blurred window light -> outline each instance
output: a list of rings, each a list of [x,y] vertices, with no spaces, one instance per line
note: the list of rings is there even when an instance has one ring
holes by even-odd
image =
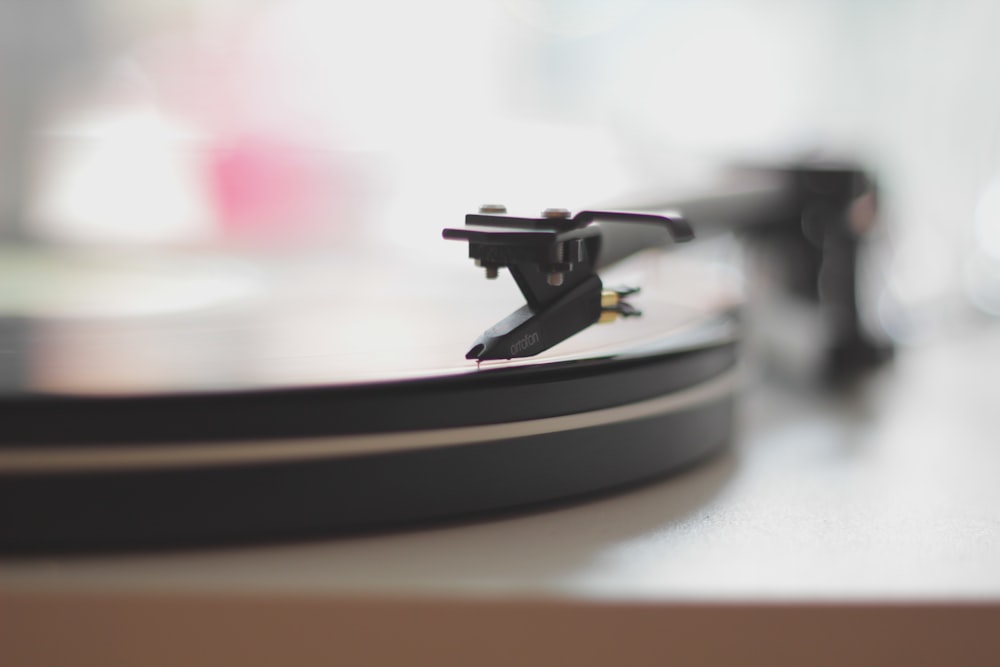
[[[40,184],[33,215],[35,232],[50,240],[91,243],[187,243],[203,241],[209,236],[211,215],[190,145],[197,140],[190,129],[151,110],[132,110],[115,113],[103,113],[82,126],[47,135],[51,159]]]

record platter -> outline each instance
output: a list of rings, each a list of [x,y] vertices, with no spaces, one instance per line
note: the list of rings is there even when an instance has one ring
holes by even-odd
[[[690,255],[642,249],[733,230],[791,248],[793,287],[811,294],[833,318],[830,354],[837,369],[862,366],[884,355],[858,328],[853,288],[859,202],[871,192],[869,181],[856,169],[800,168],[773,171],[767,184],[670,205],[645,201],[626,210],[547,211],[526,217],[488,206],[443,232],[458,254],[462,243],[487,277],[513,278],[526,303],[475,338],[512,303],[483,296],[483,285],[471,266],[461,275],[379,253],[332,260],[324,273],[287,280],[261,298],[188,312],[127,318],[63,318],[39,315],[0,318],[0,550],[21,551],[158,547],[314,537],[481,515],[603,492],[676,472],[720,450],[731,438],[737,389],[740,295],[728,272]],[[364,297],[390,264],[400,279],[390,296]],[[816,285],[821,273],[829,279],[820,299]]]

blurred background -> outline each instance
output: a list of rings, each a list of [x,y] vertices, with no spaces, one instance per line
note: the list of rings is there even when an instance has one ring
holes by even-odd
[[[340,261],[360,248],[385,248],[430,263],[459,262],[468,271],[462,251],[440,240],[440,230],[487,201],[532,208],[587,206],[648,186],[684,188],[708,180],[727,162],[785,160],[814,155],[854,159],[874,170],[880,181],[886,251],[874,268],[886,286],[874,308],[893,338],[916,345],[963,321],[989,323],[1000,311],[1000,4],[989,0],[751,0],[370,0],[0,0],[0,313],[94,314],[95,301],[141,310],[155,292],[168,307],[236,297],[253,288],[252,274],[218,258],[310,257]],[[81,254],[121,263],[109,281],[87,281],[72,269]],[[163,258],[214,258],[209,264],[170,263],[180,291],[147,280]]]

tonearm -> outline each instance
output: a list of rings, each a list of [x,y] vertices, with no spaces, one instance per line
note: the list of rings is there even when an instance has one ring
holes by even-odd
[[[791,290],[818,303],[830,332],[829,366],[839,373],[877,364],[889,356],[890,347],[874,339],[861,327],[856,290],[858,250],[875,219],[875,190],[872,180],[860,169],[844,167],[798,166],[792,168],[754,170],[749,181],[710,192],[705,196],[677,201],[649,199],[636,201],[625,210],[584,210],[574,214],[565,209],[546,209],[540,217],[511,217],[503,206],[486,206],[466,217],[464,227],[444,228],[443,238],[468,241],[469,255],[493,279],[502,266],[510,270],[527,303],[483,333],[465,356],[479,361],[534,356],[597,322],[640,314],[627,300],[638,288],[605,289],[597,270],[643,249],[669,242],[679,243],[730,231],[773,245],[790,269],[786,273]]]

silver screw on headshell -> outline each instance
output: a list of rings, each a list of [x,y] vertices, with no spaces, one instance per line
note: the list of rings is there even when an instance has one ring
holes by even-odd
[[[479,214],[507,214],[506,206],[502,204],[484,204],[479,207]],[[475,260],[476,265],[485,269],[485,274],[487,279],[494,279],[498,278],[498,265],[490,263],[484,262],[480,259]]]
[[[554,287],[558,287],[562,285],[564,281],[564,274],[558,270],[547,273],[546,280],[549,285]],[[554,263],[562,263],[565,258],[565,243],[558,243],[554,246],[552,255]]]
[[[571,218],[571,212],[565,208],[546,208],[542,213],[542,217],[546,219],[561,220],[565,220]],[[564,281],[564,274],[558,271],[554,271],[547,274],[546,280],[549,285],[555,287],[561,286]],[[560,263],[564,261],[565,248],[564,244],[560,243],[554,248],[554,261]]]
[[[571,213],[568,209],[562,208],[547,208],[543,211],[542,216],[547,219],[570,219]]]

